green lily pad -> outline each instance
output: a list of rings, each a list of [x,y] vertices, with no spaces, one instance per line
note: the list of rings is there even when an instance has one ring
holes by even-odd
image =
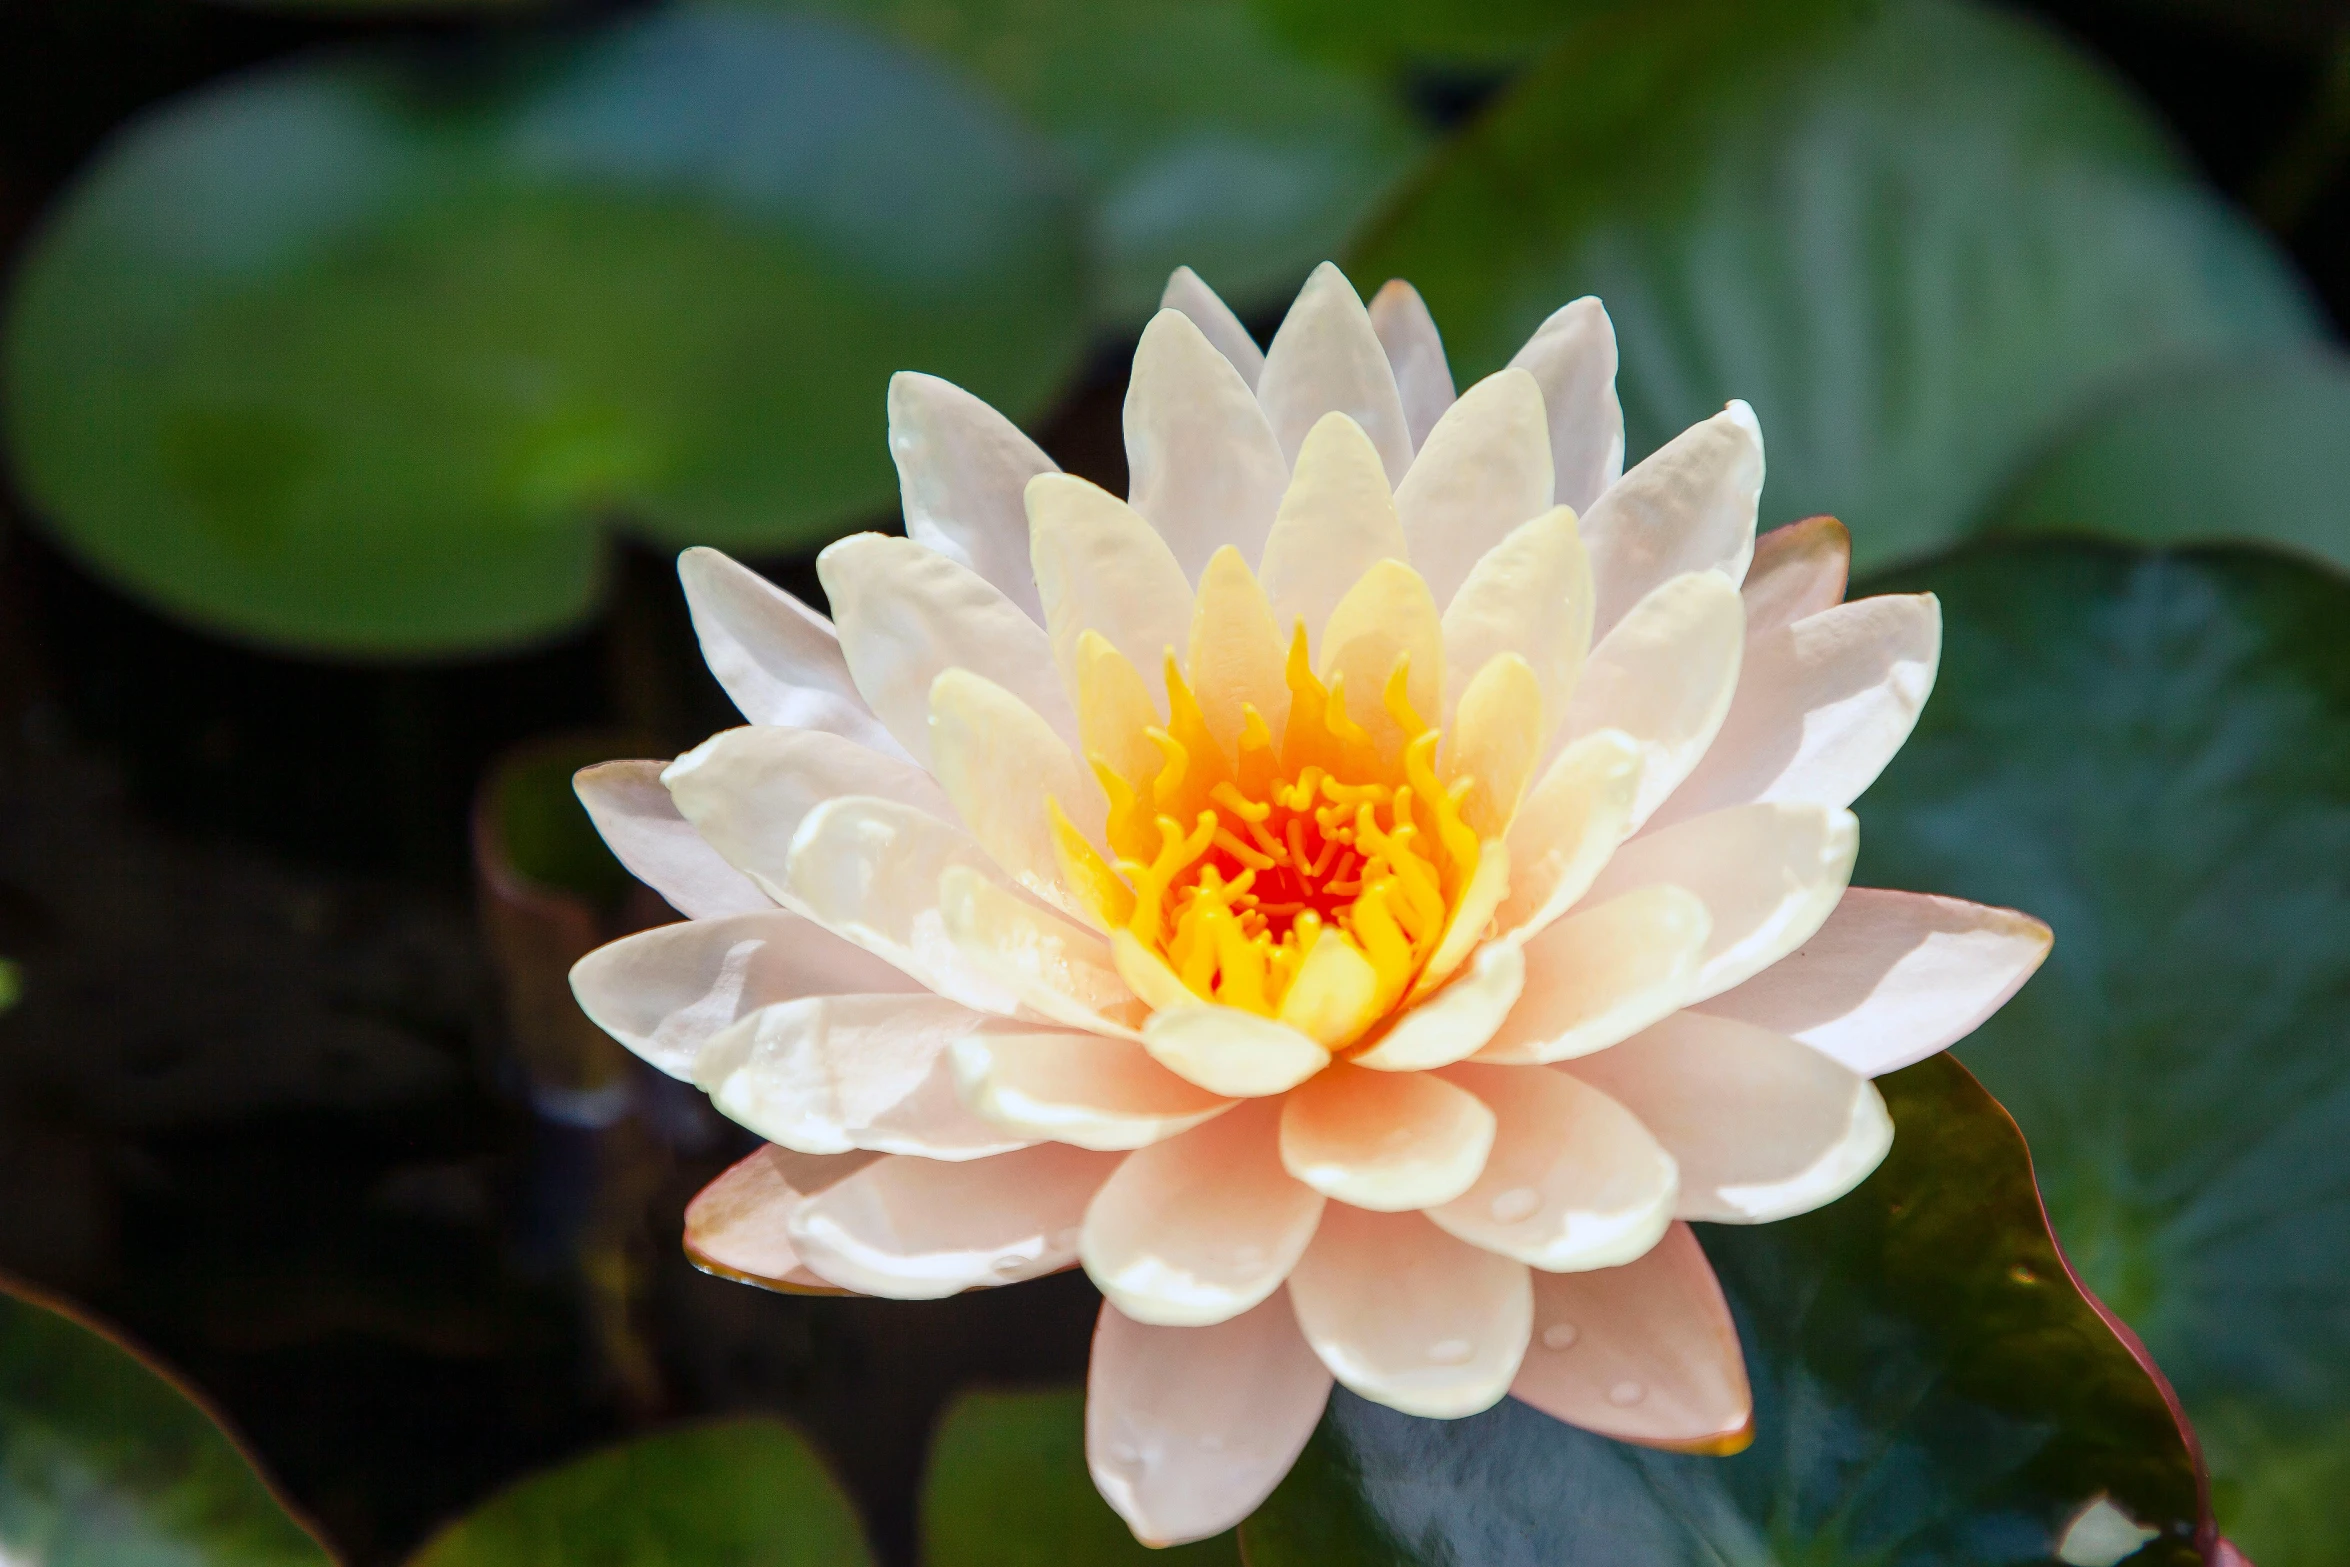
[[[880,427],[887,376],[902,367],[943,374],[1020,416],[1059,386],[1084,335],[1083,211],[1043,145],[936,67],[815,19],[678,7],[509,54],[333,55],[270,68],[175,102],[122,135],[52,215],[19,274],[6,348],[9,436],[21,481],[45,521],[80,559],[163,609],[229,634],[332,651],[406,655],[487,648],[576,625],[601,592],[600,523],[625,522],[661,541],[774,551],[817,544],[891,503],[895,477]]]
[[[747,1567],[857,1567],[872,1560],[852,1507],[815,1451],[795,1430],[772,1417],[743,1417],[658,1432],[527,1477],[434,1536],[408,1567]]]
[[[2029,1134],[2057,1231],[2087,1282],[2144,1337],[2205,1437],[2221,1524],[2259,1567],[2341,1567],[2350,1557],[2340,1502],[2350,1471],[2350,955],[2350,584],[2333,572],[2245,546],[2161,553],[2067,541],[1973,546],[1899,580],[1941,594],[1947,635],[1938,689],[1914,738],[1864,800],[1860,879],[2027,907],[2048,920],[2058,937],[2046,970],[1961,1050]]]
[[[191,1394],[155,1366],[67,1310],[0,1288],[0,1561],[46,1567],[331,1567],[330,1554],[286,1510],[246,1454]]]
[[[1637,457],[1736,396],[1753,403],[1769,443],[1768,522],[1828,511],[1848,521],[1861,567],[1917,556],[1967,529],[2018,467],[2113,388],[2230,353],[2308,343],[2318,332],[2307,298],[2273,248],[2187,176],[2151,121],[2100,72],[2032,23],[1957,0],[1802,0],[1786,6],[1694,0],[1625,9],[1579,26],[1441,155],[1354,257],[1354,276],[1412,278],[1427,298],[1466,379],[1502,365],[1551,308],[1582,293],[1602,296],[1617,326],[1629,451]]]
[[[2132,1567],[2199,1567],[2200,1504],[2195,1464],[2160,1387],[2072,1282],[2044,1225],[2023,1141],[1998,1105],[1946,1054],[1879,1081],[1898,1128],[1887,1162],[1852,1195],[1810,1216],[1753,1228],[1698,1227],[1739,1320],[1756,1398],[1754,1445],[1729,1459],[1645,1450],[1576,1430],[1512,1400],[1463,1421],[1418,1420],[1341,1392],[1293,1473],[1242,1530],[1251,1567],[1298,1567],[1332,1561],[1387,1567],[1639,1564],[1643,1567],[1971,1567],[2051,1561],[2061,1542],[2088,1559],[2077,1521],[2102,1502],[2148,1533]]]
[[[935,1429],[921,1504],[923,1567],[1199,1567],[1240,1567],[1236,1538],[1232,1533],[1167,1550],[1141,1546],[1094,1489],[1084,1461],[1084,1392],[1074,1389],[1024,1392],[967,1392],[954,1400]]]

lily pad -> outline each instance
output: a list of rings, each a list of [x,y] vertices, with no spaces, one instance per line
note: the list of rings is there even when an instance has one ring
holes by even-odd
[[[2149,118],[2097,69],[2034,23],[1957,0],[1800,0],[1783,6],[1695,0],[1622,9],[1578,26],[1448,148],[1361,247],[1350,270],[1368,280],[1406,276],[1422,289],[1466,378],[1499,367],[1552,308],[1581,293],[1602,295],[1617,327],[1629,450],[1636,457],[1738,396],[1753,404],[1769,441],[1768,522],[1828,511],[1851,524],[1857,565],[1879,565],[1927,552],[1970,527],[2019,466],[2113,389],[2229,354],[2311,342],[2319,329],[2306,296],[2272,246],[2188,176]]]
[[[601,592],[600,523],[624,522],[661,541],[776,551],[819,543],[890,503],[895,479],[880,427],[887,376],[902,367],[943,374],[1019,416],[1059,386],[1084,335],[1083,211],[1045,147],[946,73],[863,35],[811,19],[675,6],[565,42],[540,41],[505,53],[344,53],[273,67],[175,102],[126,131],[54,212],[19,273],[6,346],[9,437],[23,487],[58,538],[100,573],[168,611],[229,634],[332,651],[405,655],[486,648],[576,625]]]
[[[0,1288],[0,1562],[56,1567],[331,1567],[330,1554],[281,1504],[253,1463],[194,1396],[151,1363],[63,1308],[11,1290]]]
[[[1392,1567],[1640,1564],[1644,1567],[1973,1567],[2063,1559],[2106,1567],[2199,1567],[2202,1520],[2195,1463],[2159,1385],[2071,1280],[2044,1225],[2023,1140],[2001,1108],[1947,1055],[1879,1081],[1898,1130],[1887,1162],[1852,1195],[1810,1216],[1755,1228],[1698,1227],[1739,1321],[1756,1397],[1754,1445],[1733,1458],[1649,1451],[1576,1430],[1511,1400],[1462,1421],[1419,1420],[1340,1392],[1296,1469],[1242,1530],[1251,1567],[1296,1567],[1333,1561]],[[2122,1532],[2131,1550],[2098,1553],[2082,1522]]]
[[[746,1417],[658,1432],[525,1478],[431,1539],[408,1567],[678,1567],[857,1567],[872,1560],[853,1509],[816,1452],[795,1430],[772,1417]]]
[[[2220,1522],[2259,1567],[2341,1567],[2350,1557],[2340,1501],[2350,1478],[2350,1023],[2350,581],[2292,558],[2240,546],[2170,552],[2041,541],[1971,547],[1887,585],[1941,594],[1947,632],[1940,682],[1916,735],[1864,801],[1861,879],[2029,907],[2058,934],[2047,969],[1960,1051],[2029,1134],[2057,1232],[2086,1280],[2137,1330],[2172,1380],[2206,1442]]]

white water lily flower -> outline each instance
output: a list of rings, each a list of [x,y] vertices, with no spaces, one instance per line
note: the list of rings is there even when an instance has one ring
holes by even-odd
[[[1090,1377],[1088,1456],[1100,1489],[1146,1541],[1177,1542],[1226,1530],[1265,1498],[1315,1427],[1332,1381],[1411,1414],[1457,1418],[1513,1395],[1564,1420],[1633,1442],[1734,1452],[1751,1422],[1737,1333],[1687,1220],[1764,1223],[1835,1200],[1880,1162],[1892,1127],[1870,1077],[1939,1051],[1990,1015],[2042,960],[2049,933],[2024,915],[1910,893],[1845,890],[1857,843],[1851,804],[1906,739],[1933,680],[1941,628],[1930,595],[1842,602],[1848,541],[1830,518],[1755,537],[1762,436],[1738,402],[1624,473],[1612,329],[1596,299],[1558,310],[1508,366],[1459,395],[1419,296],[1391,282],[1368,309],[1331,266],[1310,280],[1266,353],[1187,269],[1140,340],[1125,408],[1129,498],[1069,476],[983,402],[933,377],[899,375],[888,401],[909,537],[853,536],[819,557],[831,621],[710,550],[680,564],[708,663],[750,722],[675,760],[589,768],[578,786],[613,849],[690,920],[618,941],[578,964],[576,994],[602,1027],[772,1142],[696,1199],[687,1242],[705,1267],[772,1284],[930,1298],[1083,1265],[1105,1296]]]

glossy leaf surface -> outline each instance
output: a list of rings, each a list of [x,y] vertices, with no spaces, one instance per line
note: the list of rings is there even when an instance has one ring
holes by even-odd
[[[2023,906],[2048,919],[2058,937],[2047,968],[1960,1051],[2031,1138],[2057,1231],[2088,1283],[2138,1330],[2177,1388],[2207,1445],[2220,1523],[2259,1567],[2337,1567],[2350,1558],[2340,1503],[2350,1464],[2350,933],[2350,585],[2333,573],[2245,547],[2167,553],[2051,543],[1974,547],[1897,582],[1941,594],[1947,629],[1941,681],[1915,737],[1859,807],[1865,827],[1858,879]]]
[[[2102,1496],[2154,1534],[2133,1567],[2195,1567],[2199,1503],[2193,1462],[2159,1387],[2071,1282],[2044,1227],[2022,1140],[1998,1104],[1944,1055],[1879,1080],[1899,1131],[1886,1163],[1852,1195],[1810,1216],[1751,1228],[1697,1227],[1738,1317],[1756,1397],[1754,1445],[1729,1459],[1651,1451],[1581,1432],[1507,1398],[1487,1413],[1448,1423],[1404,1416],[1341,1391],[1297,1469],[1243,1530],[1252,1567],[1318,1563],[1693,1567],[1969,1567],[2050,1561],[2083,1509]]]
[[[2031,23],[1951,0],[1809,1],[1776,7],[1698,0],[1623,9],[1578,27],[1453,143],[1357,253],[1353,269],[1367,289],[1391,274],[1413,279],[1440,321],[1462,384],[1503,364],[1551,309],[1580,294],[1600,294],[1617,325],[1629,455],[1635,459],[1736,396],[1755,406],[1769,446],[1764,524],[1827,511],[1847,521],[1863,568],[1920,554],[1967,529],[2013,471],[2115,387],[2222,353],[2311,339],[2312,312],[2281,260],[2250,227],[2190,181],[2150,121],[2098,71]]]

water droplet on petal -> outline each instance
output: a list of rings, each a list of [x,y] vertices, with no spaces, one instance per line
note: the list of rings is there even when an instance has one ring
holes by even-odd
[[[1262,1266],[1266,1260],[1266,1252],[1262,1246],[1253,1244],[1245,1244],[1236,1248],[1233,1253],[1233,1261],[1240,1267],[1253,1269]]]
[[[996,1273],[1006,1277],[1010,1277],[1026,1271],[1030,1264],[1030,1259],[1019,1253],[1008,1252],[994,1259],[992,1266]]]
[[[1533,1215],[1540,1206],[1540,1194],[1531,1187],[1520,1186],[1507,1189],[1494,1196],[1489,1205],[1491,1214],[1497,1222],[1514,1223]]]
[[[1609,1389],[1607,1396],[1609,1402],[1618,1407],[1629,1407],[1640,1402],[1645,1395],[1645,1389],[1638,1381],[1626,1380],[1617,1383]]]
[[[1570,1323],[1561,1321],[1548,1326],[1541,1332],[1541,1341],[1545,1347],[1554,1350],[1562,1350],[1571,1346],[1578,1338],[1578,1330]]]
[[[1470,1358],[1472,1347],[1468,1340],[1460,1338],[1447,1338],[1432,1344],[1427,1353],[1431,1361],[1438,1364],[1458,1364],[1466,1362]]]

